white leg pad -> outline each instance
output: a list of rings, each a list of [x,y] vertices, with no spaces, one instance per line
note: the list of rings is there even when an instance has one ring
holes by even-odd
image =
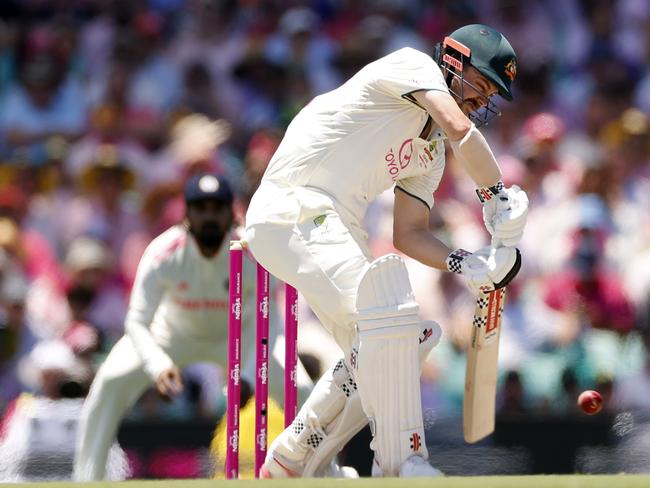
[[[348,441],[368,422],[363,412],[357,392],[357,386],[342,358],[336,365],[325,373],[315,386],[313,391],[298,413],[292,424],[277,437],[270,447],[268,457],[272,457],[295,475],[305,477],[322,476],[333,458]]]
[[[349,441],[356,434],[369,422],[363,410],[355,382],[349,369],[342,358],[332,369],[326,372],[314,388],[312,394],[300,410],[293,424],[280,435],[272,444],[268,455],[275,458],[294,473],[304,477],[320,477],[326,472],[332,460]],[[421,367],[431,351],[439,342],[441,335],[440,326],[431,320],[420,323],[419,345],[418,354]],[[316,446],[308,444],[308,439],[322,437]],[[357,350],[351,355],[356,359]],[[341,402],[344,396],[346,401]]]
[[[442,334],[441,326],[436,321],[422,321],[420,324],[420,330],[418,338],[418,355],[420,370],[421,370],[434,347],[437,346],[440,341]]]
[[[351,438],[367,425],[368,420],[362,408],[360,399],[356,385],[345,363],[341,360],[334,369],[335,383],[344,389],[345,394],[349,394],[344,408],[339,415],[325,429],[327,434],[319,445],[308,458],[302,476],[320,476],[334,458]],[[423,321],[421,325],[418,340],[418,355],[420,367],[424,365],[425,361],[432,350],[439,343],[441,336],[441,327],[434,321]],[[346,388],[346,384],[355,386],[351,389]],[[353,351],[353,358],[358,352]]]
[[[333,369],[334,382],[346,397],[346,404],[339,414],[325,428],[325,435],[319,445],[315,448],[306,463],[303,474],[310,477],[319,476],[328,468],[332,460],[349,440],[367,424],[367,419],[362,409],[356,383],[342,358]]]
[[[375,459],[385,476],[397,476],[402,463],[415,454],[428,459],[424,434],[420,389],[420,367],[418,355],[418,341],[421,330],[421,322],[417,316],[418,308],[413,295],[405,265],[401,257],[391,254],[375,260],[360,281],[357,298],[359,348],[356,377],[363,408],[369,419],[373,436],[371,447],[375,452]]]

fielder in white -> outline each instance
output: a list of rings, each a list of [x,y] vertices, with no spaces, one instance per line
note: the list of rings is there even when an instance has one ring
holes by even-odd
[[[298,289],[346,355],[320,379],[292,425],[273,442],[261,474],[266,477],[315,476],[359,429],[370,421],[375,459],[374,476],[429,476],[441,474],[429,464],[423,425],[419,380],[420,364],[439,340],[440,328],[435,322],[421,322],[403,259],[395,254],[371,257],[361,223],[369,203],[385,190],[395,186],[393,243],[398,250],[433,268],[461,273],[476,293],[504,286],[517,274],[521,260],[515,247],[523,232],[529,200],[518,187],[504,188],[498,163],[477,127],[499,111],[491,100],[493,94],[511,100],[511,83],[517,74],[514,49],[500,33],[484,25],[469,25],[457,30],[437,46],[434,57],[406,47],[365,66],[341,87],[313,99],[292,121],[253,198],[247,214],[246,235],[252,253],[270,272]],[[489,246],[474,253],[450,249],[428,231],[429,214],[445,163],[446,141],[476,184],[487,229],[500,247]]]
[[[125,335],[113,348],[97,373],[82,411],[73,476],[78,482],[104,479],[107,456],[121,420],[127,410],[153,382],[163,397],[178,395],[183,389],[180,369],[190,363],[207,361],[227,366],[228,285],[229,267],[228,248],[233,220],[232,207],[233,195],[226,181],[212,174],[203,174],[191,178],[185,186],[186,218],[184,223],[171,228],[153,240],[146,250],[139,264],[125,324]],[[244,346],[242,380],[254,386],[255,372],[255,268],[251,260],[245,260],[243,299],[252,306],[244,307],[242,337]],[[281,405],[283,397],[283,359],[272,353],[269,358],[270,394]],[[304,368],[299,364],[298,375],[299,397],[305,398],[313,386]],[[271,313],[271,327],[277,329],[277,317]]]

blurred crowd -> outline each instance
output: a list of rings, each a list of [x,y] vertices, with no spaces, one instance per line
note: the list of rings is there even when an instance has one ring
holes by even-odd
[[[54,399],[84,396],[97,363],[122,334],[128,296],[139,257],[151,239],[184,216],[180,190],[187,176],[208,169],[227,175],[237,189],[237,214],[240,224],[248,201],[292,116],[314,96],[337,86],[365,64],[400,47],[409,46],[431,53],[436,42],[460,25],[481,21],[502,31],[514,46],[519,57],[514,103],[499,102],[503,114],[484,131],[502,167],[506,185],[519,184],[531,198],[530,220],[521,246],[524,262],[522,273],[508,290],[500,357],[503,380],[498,402],[502,411],[517,414],[535,411],[558,413],[574,411],[578,392],[592,386],[605,394],[607,409],[650,411],[650,4],[645,0],[442,0],[434,2],[419,0],[3,0],[0,9],[0,412],[23,391]],[[439,415],[461,415],[465,351],[470,330],[472,298],[457,277],[410,263],[411,277],[424,317],[440,321],[446,337],[431,357],[423,377],[425,409]],[[477,248],[488,242],[472,183],[448,153],[447,170],[437,194],[430,227],[451,247]],[[368,212],[368,225],[375,256],[391,251],[391,194],[386,194]],[[185,417],[214,413],[214,401],[202,406],[196,385],[180,412],[147,395],[141,403],[140,414]]]

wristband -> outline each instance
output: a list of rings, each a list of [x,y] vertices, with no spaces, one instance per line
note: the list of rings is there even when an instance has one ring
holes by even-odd
[[[446,264],[449,271],[451,272],[461,274],[461,265],[463,261],[466,257],[471,255],[472,253],[463,249],[457,249],[449,254],[446,260]]]
[[[504,185],[502,181],[498,181],[494,186],[489,187],[485,187],[479,188],[475,190],[476,194],[481,203],[484,203],[490,200],[504,189]]]

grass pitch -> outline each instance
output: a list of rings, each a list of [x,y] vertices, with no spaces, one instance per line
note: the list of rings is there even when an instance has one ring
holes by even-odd
[[[0,487],[13,488],[69,488],[75,486],[87,488],[222,488],[226,487],[251,488],[332,488],[492,488],[645,488],[650,487],[650,475],[589,475],[505,476],[463,477],[423,478],[406,480],[394,478],[380,479],[365,478],[356,480],[312,479],[273,480],[240,480],[236,482],[220,480],[164,480],[150,481],[102,482],[78,484],[66,482],[16,484],[0,484]]]

